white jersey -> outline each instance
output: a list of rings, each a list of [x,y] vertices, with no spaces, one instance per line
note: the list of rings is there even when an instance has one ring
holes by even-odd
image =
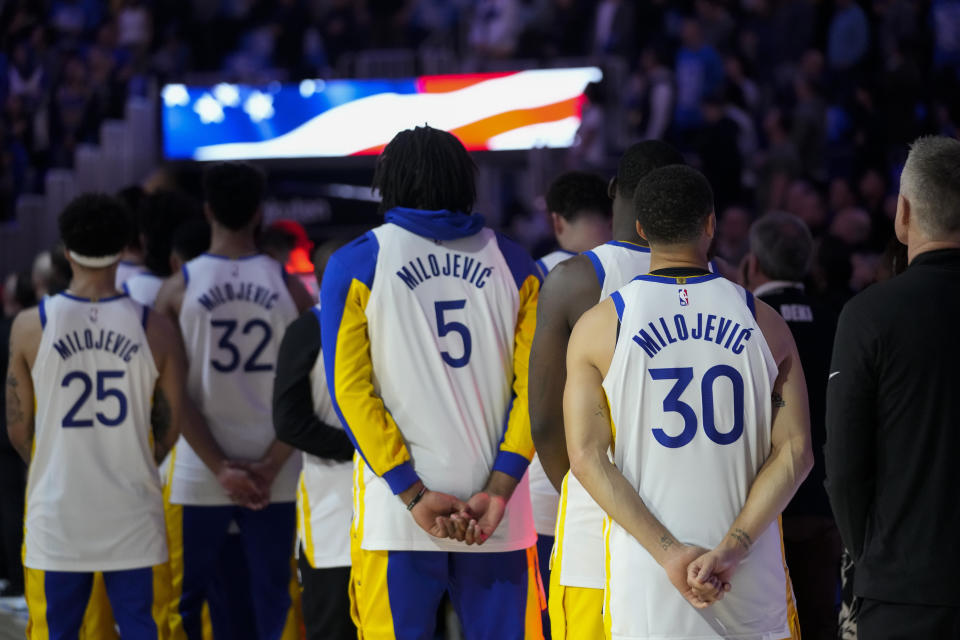
[[[546,277],[549,272],[560,263],[576,255],[575,253],[561,249],[558,249],[538,259],[535,263],[540,270],[542,277]]]
[[[122,291],[123,284],[128,280],[138,274],[147,273],[147,269],[142,265],[125,260],[120,260],[117,264],[115,279],[115,288]]]
[[[187,389],[206,420],[213,436],[228,458],[249,461],[259,460],[276,438],[272,423],[272,391],[276,358],[283,333],[298,313],[286,285],[283,267],[270,257],[259,255],[236,259],[204,254],[184,265],[183,273],[186,284],[179,321],[189,359]],[[233,504],[209,470],[181,435],[177,444],[171,474],[171,503],[193,505],[224,505]],[[291,456],[278,474],[271,488],[271,501],[294,501],[300,463],[299,456]]]
[[[575,477],[568,473],[564,480],[561,493],[560,508],[556,530],[556,540],[550,565],[554,571],[559,566],[560,584],[567,586],[600,589],[604,588],[603,542],[603,525],[604,513]],[[648,273],[650,266],[650,248],[633,243],[614,240],[583,253],[591,260],[601,288],[598,303],[637,276]],[[710,270],[715,272],[715,266],[711,262]]]
[[[353,463],[330,460],[303,453],[303,464],[297,496],[298,528],[299,539],[311,568],[350,567],[350,526],[352,514]],[[327,385],[322,351],[310,374],[315,413],[324,424],[343,428],[334,409]],[[312,309],[319,323],[319,304]]]
[[[42,299],[39,308],[43,332],[32,374],[36,404],[34,447],[28,475],[25,527],[25,567],[53,571],[111,571],[153,566],[168,560],[160,479],[153,457],[150,407],[158,372],[146,336],[147,309],[124,295],[93,301],[64,294]]]
[[[756,322],[752,294],[715,274],[691,277],[641,276],[611,296],[621,320],[616,348],[603,384],[609,403],[614,433],[613,461],[652,512],[679,540],[711,549],[720,543],[743,507],[752,484],[771,451],[772,391],[779,370]],[[612,638],[629,640],[672,638],[726,638],[772,640],[791,637],[787,616],[792,593],[785,568],[778,523],[774,523],[757,539],[732,579],[732,588],[725,598],[704,611],[694,610],[676,590],[651,555],[618,523],[606,524],[607,611]]]
[[[560,508],[555,531],[556,539],[551,560],[551,570],[558,571],[560,584],[566,586],[600,589],[604,588],[603,541],[603,523],[604,513],[574,476],[568,473],[563,482],[560,501]],[[650,249],[633,243],[618,241],[611,241],[584,253],[593,264],[601,289],[598,303],[637,276],[648,272],[650,265]]]
[[[322,296],[332,278],[358,264],[372,276],[360,284],[370,287],[364,310],[375,389],[396,425],[425,486],[465,499],[483,489],[498,458],[511,405],[515,344],[522,299],[533,278],[535,293],[538,283],[532,259],[516,245],[484,227],[469,236],[437,241],[388,222],[335,254],[325,273]],[[419,527],[389,485],[389,479],[375,475],[367,460],[380,452],[364,451],[365,438],[376,438],[376,445],[383,446],[380,433],[364,435],[364,421],[345,418],[358,443],[354,524],[363,549],[474,552],[516,551],[534,546],[536,539],[531,510],[525,458],[519,483],[494,534],[481,546],[432,537]],[[338,346],[325,338],[332,330],[339,334],[361,319],[344,315],[339,328],[323,326],[324,348],[328,358],[336,358]],[[343,415],[358,415],[346,404],[353,401],[345,388],[343,396],[333,393]],[[360,283],[361,276],[350,273],[348,282]]]
[[[133,300],[149,307],[153,307],[155,303],[156,298],[163,283],[164,279],[149,272],[145,271],[136,274],[127,280],[122,284],[122,290],[128,294]]]

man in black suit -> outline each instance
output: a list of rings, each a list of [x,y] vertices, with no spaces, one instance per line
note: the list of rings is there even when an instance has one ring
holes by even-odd
[[[815,462],[813,469],[784,511],[782,519],[785,552],[797,602],[803,640],[835,639],[837,635],[836,595],[839,578],[841,543],[823,484],[825,475],[823,458],[825,398],[832,346],[837,320],[836,314],[827,306],[820,304],[805,292],[803,283],[812,262],[813,239],[805,223],[792,214],[773,212],[758,219],[749,230],[750,250],[742,265],[744,284],[759,298],[779,312],[787,322],[796,342],[808,388],[812,439]]]
[[[957,374],[960,350],[957,328],[960,323],[960,140],[927,136],[913,143],[902,174],[895,224],[897,236],[908,248],[908,268],[900,275],[869,288],[848,302],[840,316],[827,389],[826,487],[843,540],[855,562],[854,594],[862,599],[859,620],[860,640],[960,638],[960,593],[955,584],[960,568],[960,495],[957,470],[960,447],[960,387]]]

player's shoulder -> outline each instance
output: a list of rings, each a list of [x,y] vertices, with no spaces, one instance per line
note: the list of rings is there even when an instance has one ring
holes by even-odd
[[[592,262],[586,254],[579,254],[561,262],[549,272],[544,281],[542,297],[554,298],[561,304],[582,307],[584,303],[594,304],[599,298],[602,290]]]
[[[9,338],[9,345],[10,353],[25,353],[35,352],[41,341],[45,322],[42,316],[43,310],[42,305],[48,298],[44,298],[39,305],[22,310],[12,319]]]
[[[529,277],[534,277],[538,283],[542,280],[541,272],[527,249],[511,237],[499,231],[492,231],[499,251],[506,262],[518,288],[522,287]]]

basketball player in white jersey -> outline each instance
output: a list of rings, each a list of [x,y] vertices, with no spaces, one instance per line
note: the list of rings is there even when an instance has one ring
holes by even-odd
[[[621,159],[616,176],[610,185],[609,194],[613,201],[613,240],[559,264],[546,279],[538,306],[538,323],[530,359],[530,410],[532,433],[543,468],[561,495],[553,553],[550,564],[549,610],[552,638],[556,640],[600,637],[602,633],[602,592],[604,581],[602,543],[602,512],[574,477],[566,477],[569,469],[563,425],[562,393],[565,377],[565,355],[571,330],[582,313],[634,277],[648,271],[650,253],[645,241],[637,235],[633,202],[637,184],[641,178],[655,168],[683,162],[682,155],[661,141],[646,141],[630,146]]]
[[[307,640],[355,640],[358,632],[351,618],[349,595],[350,569],[350,524],[352,516],[353,447],[334,410],[327,386],[321,349],[320,306],[316,305],[297,319],[287,328],[280,346],[273,395],[273,421],[278,439],[302,451],[303,463],[297,495],[298,564],[302,591],[303,616]],[[346,243],[340,240],[332,240],[320,246],[313,257],[317,286],[331,253]]]
[[[171,275],[173,265],[171,259],[173,236],[178,227],[189,220],[201,218],[199,208],[194,200],[178,192],[166,190],[146,195],[140,203],[136,215],[139,232],[140,244],[143,248],[144,270],[129,277],[120,287],[135,301],[148,306],[153,306],[164,279]]]
[[[482,216],[471,213],[476,196],[475,165],[454,135],[427,126],[399,132],[380,155],[373,183],[381,193],[385,223],[337,251],[327,264],[321,289],[321,330],[325,370],[335,410],[357,447],[351,591],[361,638],[433,638],[440,599],[448,592],[469,640],[541,639],[542,600],[526,470],[533,453],[527,406],[527,366],[540,278],[534,262],[521,246],[486,227]]]
[[[208,422],[210,430],[184,431],[171,462],[167,524],[170,532],[174,599],[171,624],[175,638],[200,639],[202,631],[201,608],[230,525],[239,527],[250,577],[250,589],[259,639],[274,640],[296,632],[289,590],[291,556],[295,532],[295,494],[300,461],[289,446],[276,440],[271,422],[271,396],[276,356],[283,331],[299,312],[311,307],[310,297],[296,279],[286,277],[282,264],[257,253],[254,238],[262,216],[263,176],[251,166],[240,164],[222,164],[209,167],[204,174],[205,213],[212,227],[210,251],[189,262],[162,286],[155,308],[177,320],[189,354],[188,390]],[[257,482],[258,492],[233,495],[217,480],[226,468],[246,470]]]
[[[544,277],[559,263],[611,239],[611,211],[606,182],[594,173],[572,171],[560,175],[549,185],[545,198],[547,208],[558,249],[538,259],[536,263]]]
[[[609,516],[604,526],[606,555],[605,634],[612,639],[711,638],[763,639],[800,638],[779,528],[779,515],[813,465],[806,387],[793,336],[778,313],[739,286],[708,270],[707,254],[715,229],[712,190],[702,174],[684,165],[653,170],[638,186],[638,231],[651,245],[651,269],[584,314],[574,328],[568,349],[564,409],[572,472]]]
[[[88,195],[75,199],[60,216],[59,227],[74,275],[66,292],[42,300],[38,307],[21,312],[14,325],[11,340],[12,349],[7,389],[7,421],[11,440],[29,466],[25,531],[26,595],[30,612],[28,638],[77,638],[96,574],[101,571],[116,623],[124,639],[167,638],[164,564],[168,558],[160,483],[153,450],[168,451],[177,436],[177,426],[203,422],[184,390],[186,370],[182,341],[171,322],[116,290],[115,274],[124,236],[125,214],[121,204],[108,196]],[[162,394],[174,420],[161,442],[153,442],[149,417],[155,389]]]
[[[597,175],[585,172],[571,171],[560,175],[550,184],[545,197],[554,232],[559,249],[548,254],[536,261],[543,277],[561,262],[610,240],[611,230],[611,200],[609,196],[607,183]],[[544,471],[536,454],[530,464],[530,489],[535,528],[537,532],[537,548],[542,581],[546,589],[549,584],[550,555],[553,549],[559,499],[559,494]],[[544,614],[544,636],[550,638],[549,617]]]

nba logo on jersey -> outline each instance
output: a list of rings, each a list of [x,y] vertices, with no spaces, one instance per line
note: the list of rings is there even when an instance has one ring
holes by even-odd
[[[689,298],[688,293],[686,289],[679,289],[678,294],[680,306],[689,306]]]
[[[97,322],[98,316],[98,312],[97,307],[91,307],[89,311],[89,317],[91,322]]]

